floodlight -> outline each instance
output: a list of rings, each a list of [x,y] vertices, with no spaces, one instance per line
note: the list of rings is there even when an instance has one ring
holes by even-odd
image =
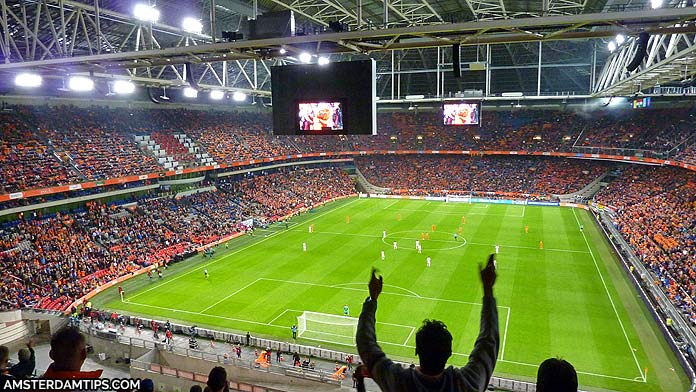
[[[15,85],[19,87],[27,87],[31,88],[38,87],[42,84],[42,78],[39,74],[25,73],[21,73],[15,76]]]
[[[238,91],[236,92],[234,92],[232,97],[234,101],[241,102],[246,100],[247,96],[246,94]]]
[[[132,82],[125,80],[116,80],[113,84],[113,91],[118,94],[132,94],[135,90],[135,86]]]
[[[288,51],[284,48],[280,48],[279,52],[281,55],[285,55],[287,52]]]
[[[211,91],[210,92],[210,98],[214,100],[220,100],[224,98],[225,94],[223,91],[219,90],[213,90]]]
[[[654,9],[660,8],[662,6],[663,2],[663,0],[651,0],[651,7]]]
[[[618,45],[622,45],[625,41],[625,36],[621,34],[617,34],[615,38],[616,44]]]
[[[186,87],[183,91],[183,95],[188,98],[197,98],[198,94],[198,91],[195,89],[190,87]]]
[[[182,26],[183,30],[190,33],[201,34],[203,27],[201,21],[195,18],[189,17],[185,17],[182,22]]]
[[[160,13],[155,7],[146,4],[140,3],[135,5],[133,12],[135,18],[141,21],[154,23],[159,19]]]
[[[304,63],[308,63],[310,62],[312,58],[311,54],[310,54],[306,52],[302,52],[299,56],[299,60]]]
[[[607,47],[610,52],[614,52],[617,48],[617,46],[615,42],[614,41],[610,41],[607,45]]]
[[[318,64],[321,66],[328,65],[330,61],[329,60],[327,57],[323,57],[323,56],[318,58]]]
[[[85,92],[93,90],[94,86],[94,81],[88,77],[80,76],[71,76],[68,81],[68,86],[70,90],[75,91],[81,92]]]

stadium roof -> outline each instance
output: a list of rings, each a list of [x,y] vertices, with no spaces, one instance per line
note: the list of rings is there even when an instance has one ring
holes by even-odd
[[[152,86],[185,86],[194,78],[202,89],[219,88],[268,95],[270,90],[270,66],[293,62],[301,51],[331,55],[332,60],[371,57],[378,61],[378,96],[396,100],[408,94],[421,94],[430,97],[449,97],[461,91],[465,95],[498,96],[505,92],[522,92],[526,96],[628,95],[671,80],[690,78],[696,11],[690,1],[665,1],[662,8],[653,10],[649,1],[561,0],[384,0],[204,0],[200,1],[160,0],[156,3],[162,17],[155,24],[140,22],[131,15],[136,1],[100,0],[86,3],[70,0],[5,0],[0,6],[0,47],[4,64],[0,64],[0,72],[16,73],[21,69],[32,69],[48,76],[83,73],[103,78],[127,78]],[[268,11],[292,10],[296,15],[298,36],[266,40],[220,42],[222,31],[239,31],[249,18]],[[632,74],[624,70],[639,45],[638,33],[645,31],[651,34],[645,62]],[[462,78],[452,77],[452,44],[461,44]],[[179,25],[186,15],[202,20],[203,33],[185,32]],[[627,41],[611,54],[606,45],[617,33],[625,36]],[[330,22],[339,22],[345,31],[336,32],[328,27]],[[290,52],[281,56],[281,46]],[[210,17],[212,5],[215,17]]]

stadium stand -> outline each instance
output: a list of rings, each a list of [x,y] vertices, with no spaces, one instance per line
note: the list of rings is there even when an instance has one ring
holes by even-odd
[[[371,183],[378,186],[406,190],[416,190],[421,193],[426,192],[432,194],[445,190],[457,192],[511,192],[529,194],[538,194],[546,196],[576,192],[607,170],[609,165],[605,163],[568,160],[495,156],[478,157],[442,156],[398,156],[389,155],[356,158],[356,165]]]
[[[595,202],[608,206],[616,211],[614,223],[634,249],[641,260],[660,280],[656,283],[661,286],[678,307],[688,315],[692,324],[696,326],[696,309],[691,299],[696,295],[696,273],[692,265],[695,258],[696,232],[696,222],[693,218],[696,214],[696,173],[676,168],[667,168],[638,166],[626,168],[619,180],[611,183],[596,195]]]
[[[169,197],[153,197],[139,203],[135,209],[90,202],[85,207],[72,212],[11,222],[2,227],[0,241],[0,271],[4,281],[0,292],[0,310],[19,308],[30,305],[41,309],[64,310],[76,299],[100,285],[145,266],[167,264],[178,256],[195,251],[198,246],[210,243],[224,236],[246,230],[239,222],[252,216],[269,222],[330,199],[354,193],[352,181],[343,171],[336,169],[286,170],[280,172],[246,178],[238,182],[221,182],[221,192],[210,191],[197,193],[177,199]]]

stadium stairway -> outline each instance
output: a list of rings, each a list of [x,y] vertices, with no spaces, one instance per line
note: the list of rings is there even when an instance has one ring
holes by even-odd
[[[391,192],[391,188],[385,188],[376,186],[370,183],[364,176],[356,166],[355,169],[356,174],[355,179],[359,187],[367,193],[387,194]]]
[[[612,171],[607,171],[588,184],[588,185],[576,192],[568,194],[560,195],[552,195],[555,197],[559,198],[561,202],[576,202],[584,200],[588,200],[592,199],[595,194],[602,188],[607,185],[603,181]]]

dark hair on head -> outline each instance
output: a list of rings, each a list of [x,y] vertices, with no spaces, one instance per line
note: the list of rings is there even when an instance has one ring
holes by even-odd
[[[207,384],[213,392],[216,392],[224,389],[227,384],[227,375],[226,370],[222,367],[218,366],[211,369],[208,377]]]
[[[443,322],[436,320],[425,319],[416,334],[416,353],[419,357],[421,370],[429,374],[433,374],[440,373],[444,368],[448,359],[451,355],[452,351],[452,336]]]
[[[5,362],[9,360],[9,349],[7,346],[1,345],[0,346],[0,363]]]
[[[59,360],[64,359],[68,361],[73,359],[80,354],[81,347],[85,344],[85,337],[80,332],[78,328],[72,327],[64,327],[57,331],[51,338],[50,344],[53,360]]]
[[[202,392],[203,390],[203,388],[199,385],[192,385],[189,392]]]
[[[536,392],[577,392],[578,386],[577,374],[571,363],[559,358],[549,358],[541,363],[538,370]]]

